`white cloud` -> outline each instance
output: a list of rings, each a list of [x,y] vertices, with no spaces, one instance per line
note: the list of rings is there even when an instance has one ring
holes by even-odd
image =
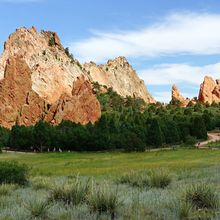
[[[92,33],[92,37],[76,42],[71,43],[70,46],[71,51],[82,61],[88,61],[92,60],[98,62],[102,62],[109,58],[113,58],[121,55],[132,58],[143,57],[151,57],[172,54],[220,54],[220,14],[206,14],[184,13],[180,13],[178,14],[172,14],[166,17],[162,20],[144,28],[139,30],[130,30],[122,32],[101,32],[97,31]]]
[[[216,79],[220,78],[220,63],[216,63],[216,64],[207,65],[203,66],[193,66],[186,64],[165,64],[153,66],[152,68],[145,69],[139,71],[139,76],[144,80],[147,85],[168,85],[182,83],[198,86],[203,80],[206,74],[207,75],[211,76],[215,79]]]
[[[220,79],[220,62],[215,64],[208,65],[202,66],[193,66],[186,64],[168,64],[156,65],[151,68],[139,71],[139,76],[145,81],[146,85],[154,86],[155,90],[157,90],[157,86],[164,85],[162,86],[169,85],[170,87],[170,91],[164,90],[166,91],[158,92],[153,90],[152,93],[155,99],[155,100],[164,102],[168,103],[171,99],[171,85],[174,84],[181,85],[186,87],[184,91],[180,91],[183,96],[191,98],[197,96],[198,96],[199,86],[203,81],[206,75],[210,76],[214,79]]]

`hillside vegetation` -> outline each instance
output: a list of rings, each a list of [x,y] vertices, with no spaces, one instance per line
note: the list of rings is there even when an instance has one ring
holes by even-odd
[[[178,145],[184,143],[189,144],[193,144],[198,140],[207,139],[207,132],[215,128],[220,126],[220,114],[219,105],[215,104],[211,105],[203,105],[199,103],[185,108],[179,107],[177,103],[165,106],[159,103],[155,104],[147,105],[141,99],[129,97],[124,98],[119,95],[110,88],[104,93],[100,92],[102,87],[97,83],[94,83],[94,89],[101,105],[102,113],[101,119],[94,124],[81,125],[73,123],[69,121],[64,121],[57,126],[53,126],[45,122],[40,121],[34,126],[25,127],[16,125],[12,127],[11,131],[1,128],[0,146],[9,147],[12,149],[24,151],[52,151],[59,148],[66,151],[92,151],[122,149],[128,151],[143,151],[149,148],[156,148],[168,145]]]

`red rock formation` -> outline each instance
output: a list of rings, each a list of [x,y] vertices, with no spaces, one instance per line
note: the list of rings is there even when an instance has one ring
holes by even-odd
[[[10,128],[12,126],[16,123],[26,125],[30,125],[34,124],[40,119],[43,112],[44,101],[34,92],[32,91],[31,72],[29,68],[22,58],[18,56],[14,57],[10,57],[7,62],[4,75],[5,75],[4,79],[0,81],[0,123],[2,126]]]
[[[189,98],[184,98],[180,93],[176,85],[173,85],[172,88],[172,101],[173,103],[177,103],[177,102],[181,105],[179,106],[185,107],[189,104],[190,100]]]
[[[33,125],[38,121],[42,119],[54,124],[58,124],[63,120],[69,120],[77,123],[86,124],[90,122],[93,123],[100,118],[101,114],[100,105],[96,97],[93,93],[91,84],[83,76],[73,83],[72,95],[64,94],[60,97],[60,99],[51,106],[34,91],[32,89],[31,73],[30,69],[20,55],[10,58],[7,62],[5,70],[5,77],[0,82],[0,124],[5,127],[10,128],[16,124],[30,126],[28,125]]]
[[[99,103],[96,97],[93,93],[92,87],[89,81],[84,78],[86,77],[82,76],[77,79],[73,84],[72,97],[67,94],[63,94],[57,102],[52,105],[45,119],[47,121],[53,124],[58,124],[63,120],[68,120],[73,121],[77,123],[86,124],[90,122],[94,123],[98,119],[100,118],[101,114],[100,104]]]
[[[220,101],[220,81],[218,80],[214,81],[211,77],[207,76],[206,75],[203,82],[200,86],[199,98],[198,98],[200,102],[205,103],[213,104],[212,103],[214,102],[219,103]]]

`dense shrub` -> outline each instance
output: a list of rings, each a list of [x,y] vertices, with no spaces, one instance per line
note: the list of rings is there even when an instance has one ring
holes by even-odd
[[[8,143],[10,132],[11,131],[7,129],[0,126],[0,151],[1,153],[1,148],[6,147]]]
[[[191,136],[187,136],[185,142],[187,145],[195,145],[197,143],[197,139],[195,137]]]
[[[212,186],[208,185],[204,183],[200,183],[198,184],[194,184],[188,187],[184,195],[185,201],[190,203],[197,209],[215,209],[219,207],[219,200],[218,196]]]
[[[27,176],[28,170],[26,165],[19,164],[15,162],[0,162],[0,184],[5,183],[12,184],[16,184],[23,185],[27,183]]]

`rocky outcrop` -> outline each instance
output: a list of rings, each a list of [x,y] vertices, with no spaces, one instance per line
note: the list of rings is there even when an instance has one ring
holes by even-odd
[[[50,103],[56,102],[63,93],[71,95],[72,89],[73,81],[77,80],[77,77],[83,75],[87,78],[87,73],[81,69],[82,67],[77,60],[70,58],[66,53],[60,42],[60,40],[57,34],[53,32],[49,32],[45,31],[37,32],[35,27],[30,28],[32,29],[21,28],[17,29],[16,32],[10,35],[4,46],[4,51],[0,59],[0,79],[4,78],[4,71],[6,63],[9,57],[13,57],[15,55],[21,55],[29,67],[31,71],[32,84],[32,88],[39,96],[45,100]],[[49,42],[52,41],[52,44]]]
[[[21,56],[16,56],[8,58],[4,73],[4,78],[0,82],[0,125],[9,128],[16,124],[28,126],[33,125],[40,120],[44,120],[54,124],[58,124],[63,120],[69,120],[77,123],[86,124],[90,122],[93,123],[99,119],[101,115],[100,105],[96,97],[93,93],[91,83],[83,76],[77,79],[74,83],[71,95],[66,94],[62,94],[60,98],[52,105],[39,96],[36,92],[32,90],[31,70],[30,69]]]
[[[36,92],[32,91],[31,72],[29,68],[25,62],[19,55],[15,57],[10,57],[6,63],[6,67],[4,73],[4,78],[0,82],[0,124],[5,127],[9,128],[16,123],[23,125],[31,125],[36,123],[40,118],[41,120],[44,110],[44,101],[39,96]]]
[[[111,87],[122,96],[133,96],[142,98],[147,102],[155,102],[146,89],[143,81],[139,79],[136,73],[124,57],[120,57],[114,60],[110,60],[107,64],[99,66],[93,63],[82,65],[67,52],[63,47],[57,34],[53,32],[44,31],[38,32],[35,27],[29,28],[31,29],[22,28],[17,29],[16,32],[10,35],[4,46],[4,51],[0,59],[0,79],[4,78],[4,69],[8,58],[15,55],[21,55],[31,70],[32,88],[39,96],[51,104],[57,101],[62,94],[66,94],[71,95],[73,83],[76,79],[82,75],[88,80],[97,82],[108,87]]]
[[[63,120],[68,120],[73,121],[77,123],[86,124],[90,122],[94,123],[101,115],[100,105],[96,97],[93,93],[92,87],[89,81],[84,78],[86,77],[83,76],[79,78],[73,84],[73,88],[71,96],[67,94],[63,94],[57,102],[53,104],[49,110],[45,120],[53,124],[58,124]]]
[[[200,86],[199,98],[198,98],[200,102],[205,103],[213,104],[212,103],[214,102],[219,103],[220,101],[220,80],[218,80],[214,81],[211,77],[207,76],[206,75],[203,82]]]
[[[146,103],[155,103],[155,101],[153,97],[148,92],[143,80],[140,80],[140,79],[135,71],[132,67],[128,62],[125,57],[119,57],[111,61],[110,59],[107,63],[108,64],[98,66],[93,62],[88,63],[84,64],[84,67],[89,75],[91,81],[97,81],[99,84],[107,86],[108,88],[111,87],[119,94],[124,97],[129,96],[138,98],[142,98]]]
[[[173,85],[172,88],[172,103],[176,103],[177,105],[177,102],[180,106],[185,107],[188,105],[191,100],[188,98],[184,98],[180,93],[176,85]]]
[[[140,80],[135,71],[124,57],[119,57],[114,60],[110,60],[107,64],[98,66],[94,63],[90,63],[83,66],[70,54],[68,50],[64,49],[57,34],[53,32],[44,31],[38,32],[35,27],[29,29],[25,28],[18,28],[15,33],[11,34],[4,45],[4,50],[0,58],[0,125],[10,128],[15,124],[24,125],[33,125],[38,121],[42,119],[54,124],[58,124],[63,120],[69,120],[78,123],[85,124],[96,121],[101,117],[100,105],[96,97],[93,93],[91,82],[97,82],[104,86],[105,89],[111,87],[122,96],[130,96],[144,99],[148,103],[156,102],[148,92],[142,80]]]

